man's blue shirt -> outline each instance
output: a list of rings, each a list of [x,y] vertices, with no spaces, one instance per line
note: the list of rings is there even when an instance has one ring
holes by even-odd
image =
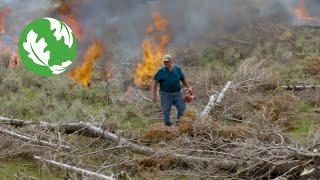
[[[185,78],[180,67],[176,65],[173,65],[173,67],[172,71],[169,71],[169,69],[165,67],[163,67],[159,69],[153,79],[160,83],[160,91],[169,92],[175,92],[180,91],[181,87],[180,81],[183,81]]]

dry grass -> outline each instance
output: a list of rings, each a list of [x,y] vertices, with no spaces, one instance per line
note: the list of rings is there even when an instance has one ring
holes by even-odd
[[[293,94],[284,92],[285,93],[268,97],[261,97],[256,99],[252,106],[255,109],[262,112],[264,115],[264,116],[273,121],[275,121],[279,119],[280,115],[284,112],[288,111],[291,107],[291,106],[295,99]]]
[[[8,136],[2,135],[0,138],[1,138],[0,151],[0,159],[6,159],[11,158],[11,159],[19,157],[31,157],[36,154],[40,154],[44,152],[45,150],[45,149],[35,146],[31,146],[20,141],[15,140]]]
[[[142,140],[143,138],[146,142],[154,144],[154,143],[158,143],[162,141],[168,141],[172,140],[177,137],[178,134],[177,133],[174,129],[174,128],[164,126],[163,124],[153,124],[155,125],[151,125],[146,132],[142,135]]]
[[[185,115],[181,118],[178,128],[180,133],[192,133],[194,129],[193,125],[195,121],[199,120],[199,117],[197,113],[196,112],[189,109],[187,109],[184,114]]]
[[[241,138],[252,137],[252,133],[251,129],[247,126],[242,124],[235,124],[237,125],[224,126],[220,126],[218,130],[217,128],[217,134],[220,138],[221,137],[229,139],[237,139]]]
[[[319,80],[320,80],[320,57],[309,57],[305,59],[306,64],[304,68],[304,72],[305,74],[309,74],[315,77]]]

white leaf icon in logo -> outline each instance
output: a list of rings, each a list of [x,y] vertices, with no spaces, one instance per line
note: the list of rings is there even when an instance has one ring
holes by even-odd
[[[70,64],[72,64],[72,61],[68,61],[70,60],[64,62],[60,65],[54,65],[49,67],[53,74],[59,74],[65,71]]]
[[[23,46],[25,50],[29,53],[28,57],[35,63],[42,66],[48,66],[48,62],[50,58],[50,51],[43,52],[45,51],[43,50],[47,47],[47,43],[46,43],[44,38],[41,38],[38,42],[36,41],[38,36],[39,35],[32,30],[27,34],[27,41],[23,43]]]
[[[60,41],[63,36],[64,38],[64,43],[70,48],[72,47],[73,41],[72,31],[70,27],[63,22],[61,21],[59,21],[53,18],[44,18],[48,20],[49,20],[50,24],[50,29],[53,30],[55,29],[54,36],[56,37],[57,41]]]
[[[35,63],[42,66],[47,66],[51,70],[53,74],[59,74],[65,71],[67,68],[67,67],[73,62],[68,60],[64,62],[63,61],[61,65],[57,65],[49,66],[48,61],[49,63],[50,57],[50,51],[48,51],[44,52],[44,50],[47,46],[47,44],[44,38],[41,38],[38,42],[36,41],[38,36],[39,35],[32,30],[27,34],[27,41],[23,43],[23,46],[25,50],[29,53],[28,57]]]

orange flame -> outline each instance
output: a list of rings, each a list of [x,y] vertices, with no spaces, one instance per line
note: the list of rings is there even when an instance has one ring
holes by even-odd
[[[295,13],[298,18],[302,20],[311,21],[317,19],[313,17],[312,17],[309,12],[305,2],[305,0],[298,0],[297,4],[295,8]]]
[[[142,60],[141,64],[138,64],[135,70],[135,75],[134,83],[141,88],[146,89],[150,88],[152,83],[154,74],[161,65],[161,60],[165,52],[165,50],[170,39],[169,34],[168,36],[167,31],[168,21],[158,12],[152,14],[152,18],[154,22],[153,24],[148,26],[146,30],[148,34],[154,38],[148,38],[143,41],[142,46]]]
[[[84,60],[83,64],[80,65],[71,71],[70,76],[77,82],[86,87],[88,87],[90,84],[90,80],[94,63],[96,60],[102,56],[103,50],[102,44],[100,41],[96,41],[91,44],[91,45],[87,50],[85,54]]]

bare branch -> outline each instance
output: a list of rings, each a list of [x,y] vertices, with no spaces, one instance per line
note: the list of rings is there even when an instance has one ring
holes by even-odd
[[[32,142],[30,143],[46,146],[53,148],[58,148],[69,149],[67,150],[71,149],[71,147],[66,145],[55,144],[45,141],[29,137],[25,135],[20,134],[10,131],[0,128],[0,133],[2,133],[18,139],[26,142]]]
[[[106,176],[102,174],[97,173],[84,169],[77,167],[62,163],[51,160],[48,160],[43,158],[39,156],[34,156],[34,158],[40,161],[44,161],[45,162],[56,166],[63,169],[67,169],[72,170],[79,173],[82,173],[88,176],[94,177],[99,179],[110,180],[114,180],[115,178],[111,176]]]
[[[211,96],[208,103],[205,108],[200,114],[201,117],[206,117],[214,107],[216,105],[220,103],[221,103],[221,102],[224,97],[227,90],[231,87],[232,83],[232,81],[229,81],[225,86],[222,91],[218,94],[215,94]]]

